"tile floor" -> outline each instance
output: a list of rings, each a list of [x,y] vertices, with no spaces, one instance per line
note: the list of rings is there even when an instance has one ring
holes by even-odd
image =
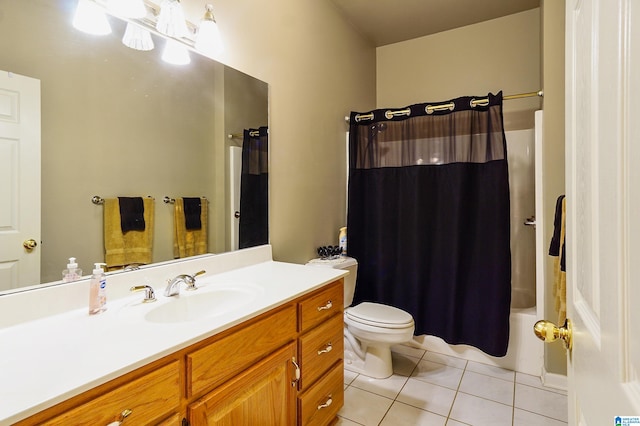
[[[373,379],[345,370],[345,403],[339,414],[338,425],[345,426],[363,425],[380,426],[422,425],[437,426],[489,425],[494,426],[567,426],[567,392],[543,387],[538,377],[533,376],[405,346],[393,347],[394,374],[386,379]]]

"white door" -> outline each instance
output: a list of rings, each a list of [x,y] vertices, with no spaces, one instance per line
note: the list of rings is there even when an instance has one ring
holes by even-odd
[[[566,84],[567,282],[568,317],[573,321],[573,350],[568,357],[569,425],[600,426],[630,424],[623,416],[634,416],[633,421],[640,419],[640,238],[640,2],[636,0],[566,0]]]
[[[35,79],[14,74],[0,70],[0,291],[40,283],[40,178],[41,174],[40,145],[41,134],[40,125],[40,81]]]

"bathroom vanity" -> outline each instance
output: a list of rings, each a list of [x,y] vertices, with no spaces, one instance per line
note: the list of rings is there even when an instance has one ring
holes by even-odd
[[[0,328],[0,424],[108,424],[119,421],[123,424],[183,425],[184,419],[191,425],[242,424],[323,425],[332,423],[343,403],[343,271],[274,262],[270,259],[270,246],[169,264],[163,271],[152,271],[164,277],[155,290],[159,301],[142,304],[142,294],[117,291],[137,284],[144,271],[108,282],[109,290],[117,295],[104,314],[90,317],[82,307]],[[207,275],[198,278],[199,290],[171,298],[161,296],[166,279],[194,268],[207,269]],[[202,309],[195,299],[204,300],[211,309]],[[184,304],[194,308],[187,311],[173,308]],[[0,296],[0,306],[8,298],[19,295]],[[74,284],[81,290],[83,282]]]

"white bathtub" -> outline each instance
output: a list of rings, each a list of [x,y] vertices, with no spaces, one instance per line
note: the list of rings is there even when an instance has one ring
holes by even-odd
[[[510,336],[507,354],[503,357],[492,357],[474,347],[466,345],[449,345],[440,338],[432,336],[416,336],[414,340],[415,346],[435,352],[503,368],[540,377],[542,373],[544,349],[542,342],[536,338],[533,332],[533,325],[538,319],[535,307],[523,309],[512,309],[510,317]]]

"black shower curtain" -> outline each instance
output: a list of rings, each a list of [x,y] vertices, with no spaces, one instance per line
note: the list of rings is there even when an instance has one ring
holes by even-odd
[[[239,234],[239,248],[252,247],[268,243],[268,127],[261,127],[257,129],[245,129],[244,134],[242,152],[242,159]]]
[[[416,324],[416,335],[426,334],[440,337],[448,343],[472,345],[493,356],[505,356],[508,344],[511,283],[509,188],[505,139],[502,120],[502,93],[488,95],[488,106],[470,106],[471,96],[451,100],[452,110],[427,112],[428,103],[408,106],[409,115],[394,115],[385,110],[372,111],[373,119],[362,119],[362,113],[352,112],[350,118],[349,153],[348,255],[357,259],[359,266],[354,302],[373,301],[398,307],[412,314]]]

